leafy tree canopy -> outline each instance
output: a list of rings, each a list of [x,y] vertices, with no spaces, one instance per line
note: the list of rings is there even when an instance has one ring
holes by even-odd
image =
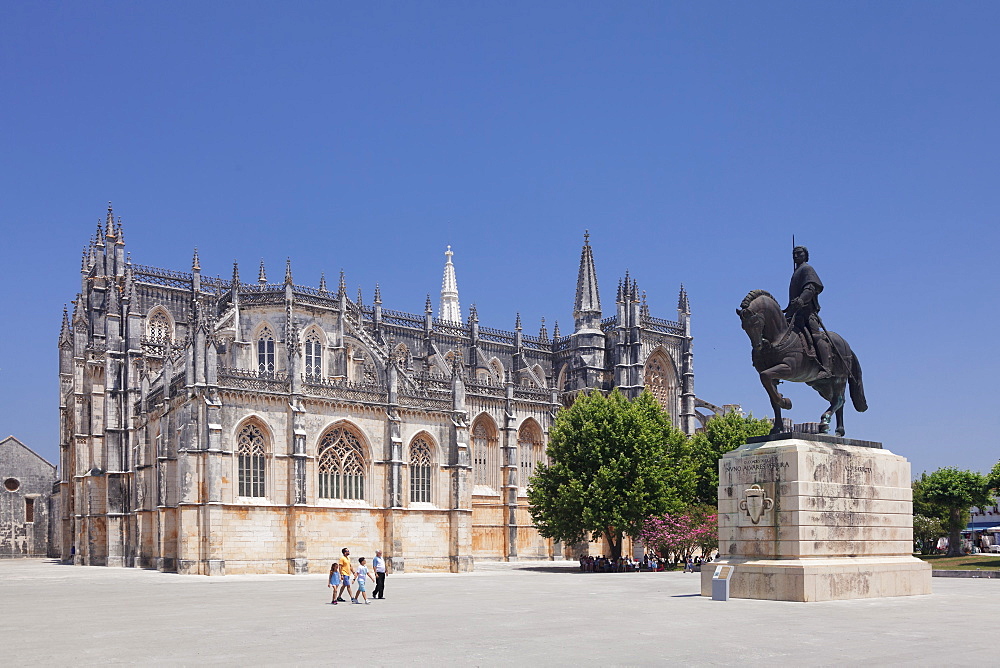
[[[638,536],[647,517],[682,510],[694,497],[694,479],[690,468],[689,443],[685,434],[671,425],[669,416],[648,391],[631,402],[616,389],[608,396],[595,392],[580,394],[572,406],[559,412],[551,429],[548,450],[550,465],[540,464],[528,490],[531,516],[542,536],[568,542],[581,541],[589,534],[593,537],[605,536],[614,558],[620,557],[623,535]]]
[[[987,477],[975,472],[948,467],[937,470],[921,479],[924,498],[927,502],[939,506],[947,511],[946,527],[949,532],[949,556],[961,556],[961,531],[965,528],[970,508],[974,506],[985,507],[993,505],[993,501],[989,493],[989,481]]]
[[[993,467],[991,472],[988,476],[988,483],[989,487],[992,492],[1000,494],[1000,461]]]

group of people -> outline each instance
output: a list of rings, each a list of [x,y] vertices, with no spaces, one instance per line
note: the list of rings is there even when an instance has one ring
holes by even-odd
[[[668,561],[653,554],[646,553],[641,560],[626,556],[614,559],[603,556],[580,555],[580,571],[605,573],[614,572],[637,572],[646,571],[661,572],[667,567]],[[684,558],[685,572],[693,572],[700,571],[701,564],[711,559],[704,559],[700,556],[694,557],[688,556]]]
[[[612,559],[602,555],[596,557],[588,555],[582,555],[580,558],[580,570],[583,572],[636,572],[649,569],[643,567],[642,563],[629,556],[625,556]]]
[[[373,599],[384,599],[384,586],[386,574],[386,563],[382,556],[382,550],[377,550],[371,566],[372,570],[368,568],[365,557],[359,557],[357,569],[352,564],[350,558],[350,549],[345,547],[342,551],[342,557],[331,565],[328,582],[328,587],[332,588],[332,597],[331,604],[336,605],[340,602],[346,602],[342,595],[346,588],[352,604],[361,604],[360,598],[364,598],[364,604],[369,604],[367,590],[370,579],[374,574],[375,587],[371,594]],[[357,595],[352,591],[351,584],[357,584]]]

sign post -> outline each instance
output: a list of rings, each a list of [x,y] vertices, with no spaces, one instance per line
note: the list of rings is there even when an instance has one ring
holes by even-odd
[[[735,570],[734,566],[728,565],[718,565],[712,577],[712,600],[721,601],[729,601],[729,589],[730,579]]]

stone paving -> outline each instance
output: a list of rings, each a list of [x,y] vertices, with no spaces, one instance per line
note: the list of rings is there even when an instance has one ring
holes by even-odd
[[[253,575],[216,577],[184,576],[132,569],[64,566],[42,560],[1,560],[0,565],[0,647],[5,665],[110,664],[191,665],[195,664],[308,665],[328,664],[501,666],[516,665],[870,665],[997,663],[1000,651],[990,628],[1000,616],[1000,580],[934,578],[932,596],[810,603],[737,600],[718,602],[698,596],[699,575],[682,573],[584,574],[567,562],[480,563],[472,574],[390,574],[385,599],[366,605],[330,605],[324,576]]]

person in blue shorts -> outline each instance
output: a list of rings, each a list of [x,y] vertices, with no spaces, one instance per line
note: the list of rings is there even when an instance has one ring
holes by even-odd
[[[354,572],[349,558],[350,550],[346,547],[342,549],[342,556],[338,562],[341,579],[341,585],[338,593],[337,600],[343,601],[342,594],[346,587],[348,593],[353,603],[357,601],[351,589],[351,578]]]
[[[360,598],[364,597],[364,604],[369,604],[366,592],[366,588],[369,572],[365,564],[366,560],[363,556],[359,560],[359,566],[356,571],[356,583],[358,587],[358,594],[354,601],[356,603],[360,603]]]

